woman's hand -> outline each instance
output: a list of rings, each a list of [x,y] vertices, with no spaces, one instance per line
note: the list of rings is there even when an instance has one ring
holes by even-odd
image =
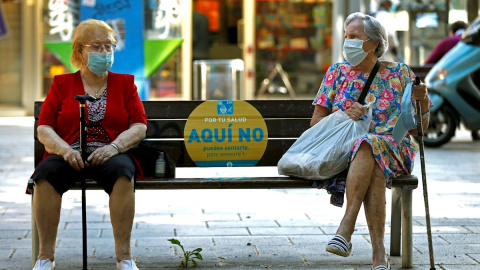
[[[106,145],[104,146],[96,149],[87,159],[87,166],[99,166],[106,162],[107,161],[112,157],[116,155],[118,155],[118,151],[111,145]]]
[[[430,115],[429,114],[430,107],[430,103],[428,95],[428,91],[425,84],[423,82],[418,85],[413,84],[412,89],[412,98],[416,103],[416,101],[420,101],[420,107],[422,118],[422,124],[423,132],[425,132],[428,128]],[[409,134],[413,136],[417,136],[418,134],[417,129],[409,130]]]
[[[139,144],[139,142],[145,138],[147,129],[146,125],[139,123],[131,123],[129,128],[120,134],[112,143],[115,143],[119,148],[121,153],[125,153],[131,148]],[[87,159],[87,166],[97,166],[101,165],[107,161],[112,157],[116,155],[120,154],[116,147],[111,145],[107,145],[96,149]]]
[[[416,101],[419,100],[421,103],[421,110],[422,114],[423,114],[429,111],[430,107],[428,93],[428,91],[425,84],[423,82],[418,85],[413,85],[412,88],[412,99]]]
[[[45,125],[41,125],[37,127],[37,135],[40,142],[45,146],[45,150],[49,153],[58,155],[63,157],[65,161],[77,171],[79,171],[85,167],[85,165],[82,159],[80,152],[75,150],[62,139],[58,135],[53,128],[53,127]]]
[[[72,149],[69,151],[65,152],[65,153],[63,156],[64,160],[74,169],[77,171],[79,171],[85,167],[83,166],[85,166],[81,156],[80,152]]]
[[[425,84],[423,82],[418,85],[413,85],[412,88],[412,99],[421,101],[428,100],[428,91]]]
[[[363,115],[367,113],[367,107],[357,102],[355,102],[350,108],[344,111],[352,120],[356,121],[360,120]]]

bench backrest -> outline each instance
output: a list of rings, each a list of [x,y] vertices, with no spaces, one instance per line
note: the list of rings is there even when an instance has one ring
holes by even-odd
[[[264,119],[268,130],[268,142],[264,155],[259,161],[256,166],[276,166],[278,161],[298,137],[308,128],[313,112],[312,100],[252,100],[247,102],[257,109]],[[148,120],[148,124],[146,140],[167,152],[174,161],[178,167],[196,167],[195,163],[191,159],[185,147],[184,140],[184,128],[190,113],[204,101],[143,101]],[[35,103],[34,117],[35,115],[35,166],[40,161],[44,153],[44,147],[38,140],[36,130],[38,119],[43,102],[39,101]]]
[[[417,65],[411,65],[413,66],[409,66],[413,72],[414,72],[416,76],[420,77],[421,80],[424,81],[426,76],[433,66],[434,65],[427,65],[419,66],[421,65],[415,66]]]

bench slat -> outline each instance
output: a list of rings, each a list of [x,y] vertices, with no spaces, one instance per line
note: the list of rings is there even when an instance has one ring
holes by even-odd
[[[414,175],[402,175],[397,177],[392,180],[392,187],[399,187],[408,186],[412,188],[417,188],[418,186],[418,178]]]
[[[312,105],[312,100],[247,100],[247,102],[257,109],[264,118],[311,118],[314,108]],[[144,107],[147,115],[149,119],[187,119],[191,112],[204,101],[143,101]],[[35,101],[34,112],[35,119],[37,119],[40,114],[41,106],[43,102],[39,101]]]
[[[155,141],[147,141],[152,145],[156,146],[168,153],[169,156],[174,160],[177,167],[197,167],[197,165],[193,162],[186,149],[183,140],[179,141],[167,140],[157,140]],[[256,166],[276,166],[279,160],[295,141],[295,137],[290,139],[274,140],[268,141],[265,153],[259,161]],[[34,162],[36,166],[42,158],[45,151],[44,146],[36,139],[34,143],[35,153]]]
[[[264,118],[311,118],[314,108],[312,105],[312,100],[247,100],[247,102],[257,109]],[[186,119],[194,109],[204,101],[143,101],[146,113],[150,119],[158,119],[162,118],[173,119]]]
[[[149,141],[149,143],[154,145],[168,153],[171,158],[175,161],[177,167],[197,167],[188,154],[183,141]],[[296,140],[294,137],[290,139],[274,140],[269,140],[265,149],[265,153],[256,165],[257,166],[276,166],[278,162],[282,156],[290,147]]]
[[[310,118],[289,118],[287,119],[265,119],[268,131],[268,135],[270,138],[299,137],[303,132],[309,128]],[[151,139],[170,138],[183,138],[184,128],[187,120],[159,119],[149,119],[147,125],[147,132],[146,137]],[[35,128],[34,133],[34,138],[37,139],[37,131]],[[35,122],[35,127],[38,126],[38,119]]]
[[[291,118],[287,119],[264,119],[267,126],[269,138],[298,137],[306,130],[309,128],[310,118]],[[184,134],[184,128],[187,120],[159,119],[149,119],[147,127],[147,138],[183,138]]]
[[[257,178],[223,179],[210,179],[206,178],[196,179],[187,179],[177,178],[165,181],[154,181],[150,182],[144,181],[139,182],[138,189],[149,189],[153,187],[155,189],[257,189],[280,188],[312,188],[312,181],[304,180],[299,179],[299,180],[292,179],[285,177],[255,177]]]
[[[144,180],[136,180],[136,189],[148,190],[163,189],[161,190],[180,189],[268,189],[272,188],[277,189],[302,188],[312,188],[312,180],[307,180],[282,176],[276,176],[272,177],[251,177],[229,178],[171,178]],[[409,175],[405,175],[395,178],[393,181],[393,186],[410,186],[414,188],[418,185],[418,180],[415,176]],[[87,181],[87,189],[96,190],[100,190],[103,188],[95,182],[91,181]],[[81,189],[79,182],[72,187],[72,189],[77,190]]]
[[[414,72],[416,76],[420,77],[422,81],[424,81],[426,76],[433,66],[433,64],[429,64],[427,65],[419,66],[413,65],[409,66],[413,72]]]

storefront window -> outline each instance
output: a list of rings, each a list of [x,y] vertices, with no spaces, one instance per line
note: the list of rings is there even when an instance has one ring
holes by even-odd
[[[239,43],[238,37],[244,33],[239,33],[239,23],[242,19],[243,15],[243,0],[194,0],[194,10],[206,16],[208,20],[209,28],[209,54],[207,58],[202,58],[202,60],[207,59],[229,59],[242,58],[242,52]]]
[[[469,23],[467,13],[467,1],[469,0],[450,0],[449,5],[450,3],[449,10],[449,16],[448,23],[451,24],[457,21],[463,21],[467,23]]]
[[[319,0],[304,0],[302,1],[256,1],[256,72],[257,98],[264,98],[282,96],[297,98],[312,98],[315,94],[325,73],[331,63],[332,15],[332,6],[331,1]]]
[[[44,42],[43,51],[43,90],[42,95],[45,96],[49,89],[53,80],[53,76],[66,73],[73,72],[76,70],[70,63],[71,48],[73,32],[80,19],[79,8],[79,0],[60,1],[56,0],[43,0],[43,38]]]
[[[150,86],[150,95],[149,99],[153,100],[163,98],[179,98],[181,95],[181,45],[183,41],[181,29],[181,25],[183,20],[182,16],[185,8],[185,1],[175,0],[145,0],[145,55],[146,77],[149,78]]]
[[[405,0],[400,2],[397,8],[397,18],[404,18],[394,23],[398,28],[398,33],[401,44],[402,50],[405,56],[405,61],[411,65],[423,65],[426,60],[438,42],[449,35],[448,28],[450,24],[456,21],[463,21],[468,23],[467,16],[467,0],[452,0],[448,1],[444,0],[433,1],[419,0]]]
[[[70,63],[73,31],[80,21],[92,18],[103,20],[112,27],[117,36],[117,48],[115,52],[115,63],[111,71],[123,73],[134,74],[140,97],[144,99],[151,99],[181,96],[181,62],[182,26],[186,0],[162,0],[124,1],[98,0],[94,1],[78,0],[43,0],[43,35],[44,41],[43,64],[43,75],[44,79],[43,94],[47,93],[55,75],[77,71]],[[143,9],[143,17],[132,17],[131,14],[141,14]],[[138,28],[144,29],[143,33]]]

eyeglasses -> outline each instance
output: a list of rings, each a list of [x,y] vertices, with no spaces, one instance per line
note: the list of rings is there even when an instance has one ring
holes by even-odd
[[[105,50],[105,51],[110,52],[115,51],[116,47],[116,44],[85,44],[84,46],[89,48],[93,51],[97,52]]]

